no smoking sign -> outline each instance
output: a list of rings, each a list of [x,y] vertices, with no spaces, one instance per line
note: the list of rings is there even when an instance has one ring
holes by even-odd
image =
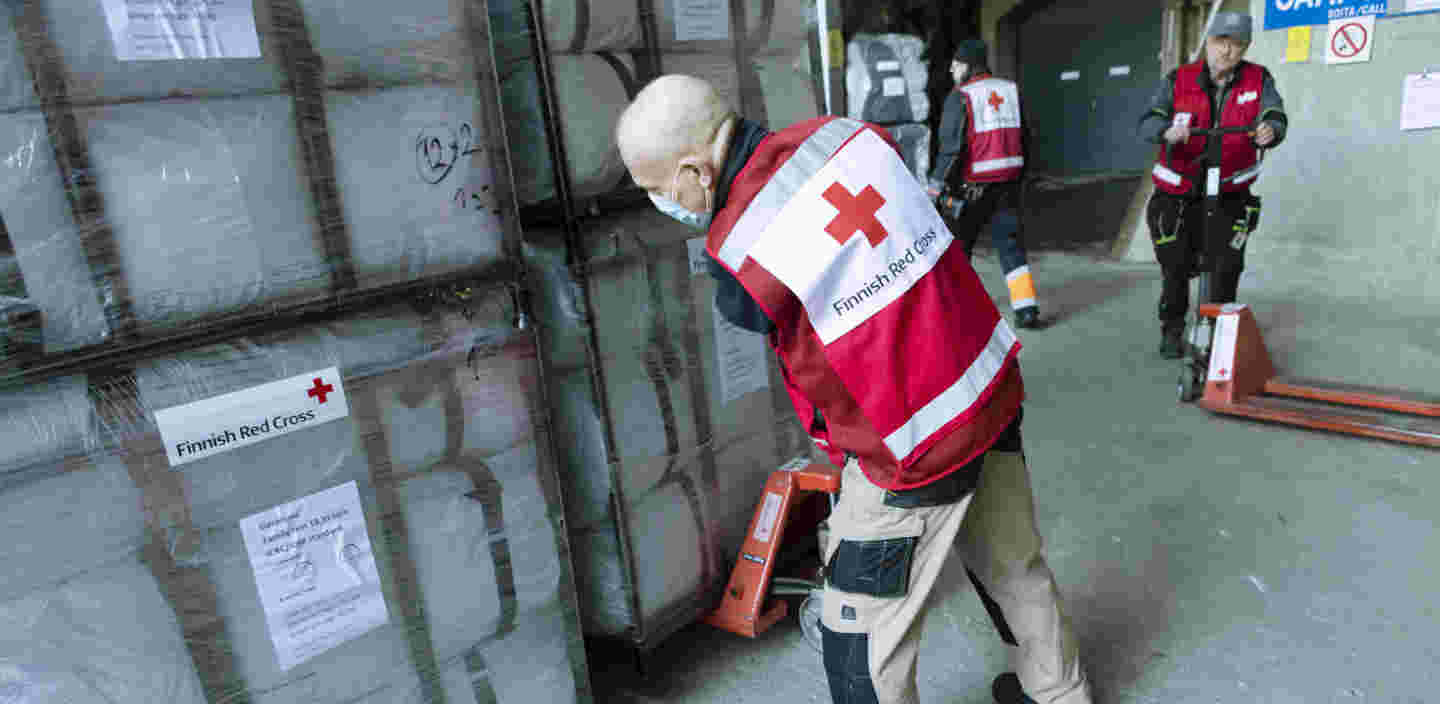
[[[1344,64],[1370,61],[1374,41],[1375,15],[1332,20],[1329,24],[1326,46],[1326,64]]]

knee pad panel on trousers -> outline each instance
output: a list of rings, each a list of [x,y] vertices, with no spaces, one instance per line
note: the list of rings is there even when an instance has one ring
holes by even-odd
[[[834,632],[822,625],[822,645],[824,664],[834,704],[878,704],[878,696],[870,673],[869,656],[869,635],[862,633],[851,634]]]

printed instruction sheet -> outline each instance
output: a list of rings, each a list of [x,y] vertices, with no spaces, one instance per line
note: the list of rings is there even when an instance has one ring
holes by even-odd
[[[121,61],[168,60],[235,58],[256,58],[262,56],[251,0],[102,0],[117,57]]]
[[[1404,82],[1401,121],[1401,130],[1414,130],[1440,127],[1440,73],[1407,75]]]
[[[241,519],[240,525],[276,655],[282,670],[287,670],[387,623],[388,616],[356,483],[352,481]]]

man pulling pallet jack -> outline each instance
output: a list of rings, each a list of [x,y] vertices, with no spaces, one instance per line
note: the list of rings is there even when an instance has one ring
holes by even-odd
[[[1162,328],[1161,356],[1175,360],[1187,354],[1182,339],[1189,302],[1190,279],[1200,274],[1200,303],[1234,302],[1250,234],[1258,223],[1261,200],[1249,191],[1258,178],[1262,150],[1275,148],[1284,139],[1288,121],[1272,75],[1264,67],[1243,60],[1252,34],[1250,17],[1236,12],[1217,12],[1207,33],[1203,57],[1166,75],[1139,127],[1141,137],[1150,142],[1161,144],[1161,157],[1151,172],[1156,190],[1147,207],[1147,221],[1164,281],[1158,309]],[[1203,334],[1194,334],[1190,346],[1203,348],[1209,345]]]
[[[1244,260],[1245,245],[1258,222],[1260,199],[1250,193],[1265,152],[1282,141],[1288,123],[1272,77],[1263,67],[1242,61],[1251,35],[1250,17],[1237,13],[1217,13],[1207,33],[1205,60],[1184,66],[1167,76],[1140,128],[1148,141],[1165,143],[1153,172],[1157,189],[1146,214],[1165,282],[1159,308],[1163,328],[1161,356],[1184,359],[1179,386],[1181,399],[1224,414],[1440,448],[1440,397],[1328,381],[1277,376],[1249,307],[1233,303]],[[1195,307],[1188,346],[1182,340],[1190,279],[1198,273],[1200,305]]]

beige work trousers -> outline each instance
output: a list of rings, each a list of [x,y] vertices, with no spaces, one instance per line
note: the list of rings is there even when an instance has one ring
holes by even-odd
[[[1076,643],[1052,573],[1042,555],[1042,541],[1035,524],[1033,495],[1023,453],[991,450],[985,455],[977,489],[953,504],[921,508],[900,508],[884,505],[886,491],[867,480],[853,458],[844,467],[840,500],[831,514],[822,547],[827,565],[845,540],[874,546],[901,545],[915,537],[904,595],[894,595],[893,584],[861,593],[836,589],[830,573],[822,599],[822,624],[825,628],[826,666],[836,704],[875,702],[882,704],[911,704],[917,702],[916,665],[921,633],[931,593],[952,546],[998,608],[1018,647],[1012,649],[1012,660],[1025,694],[1041,704],[1090,704],[1090,687],[1080,666]],[[881,582],[895,581],[882,575],[893,568],[897,552],[881,550],[858,562],[874,565]],[[855,578],[841,580],[855,586]]]

